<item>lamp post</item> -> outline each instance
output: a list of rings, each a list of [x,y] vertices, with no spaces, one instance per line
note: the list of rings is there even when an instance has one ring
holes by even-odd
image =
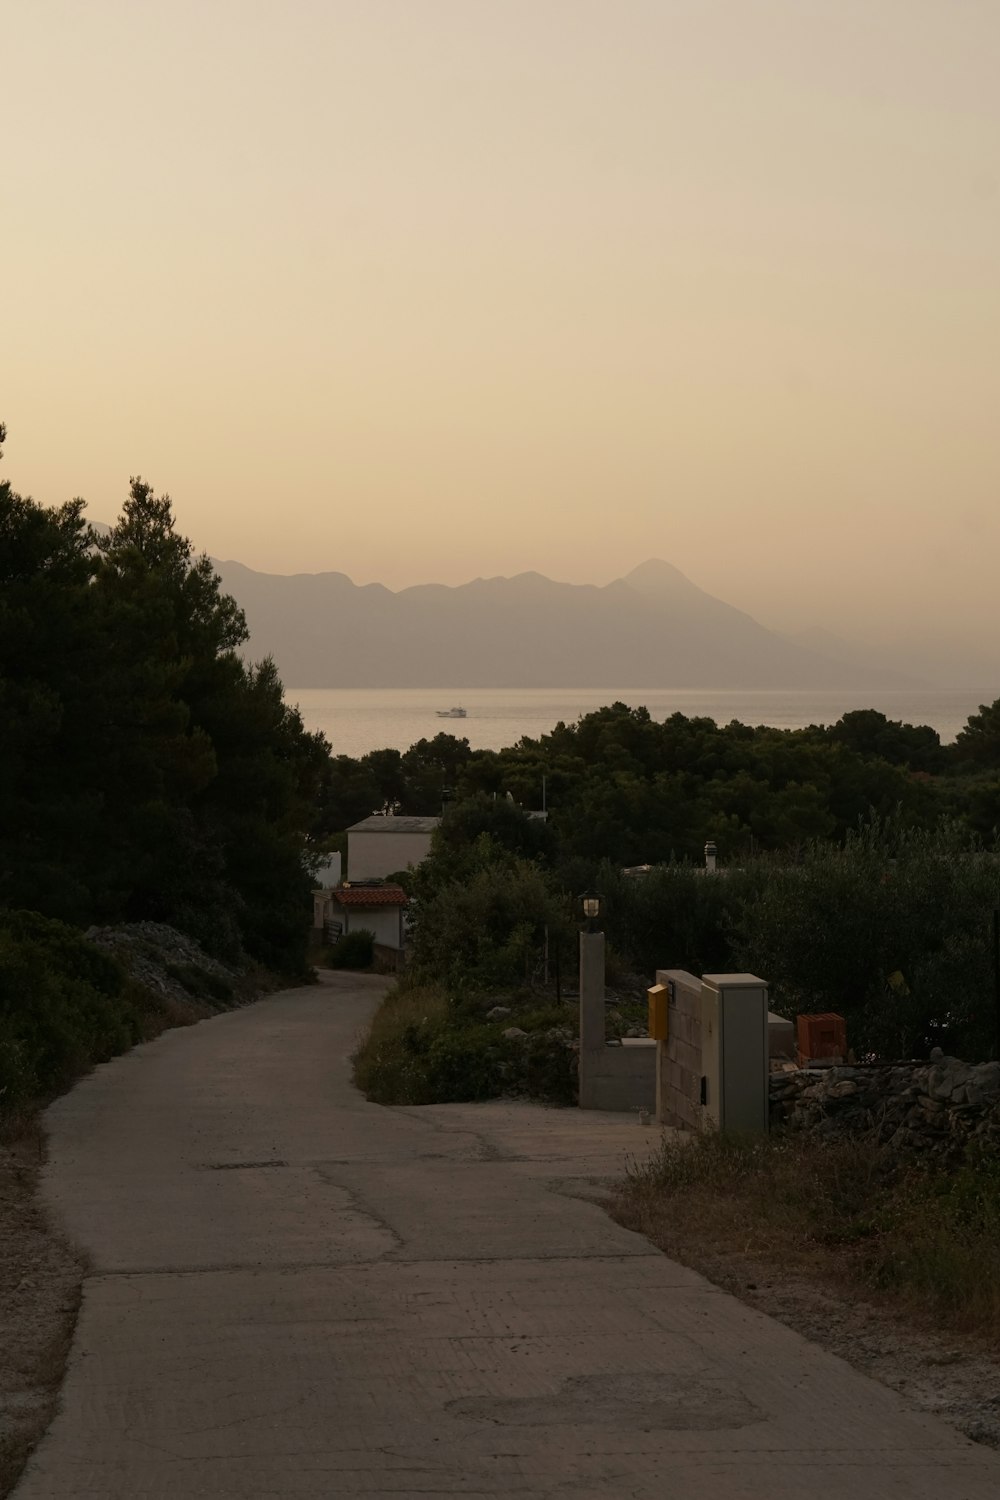
[[[581,1108],[597,1108],[597,1088],[605,1044],[605,940],[603,932],[594,930],[594,924],[601,915],[602,899],[596,892],[588,891],[579,898],[580,908],[585,923],[580,932],[580,1040],[579,1063],[579,1103]]]

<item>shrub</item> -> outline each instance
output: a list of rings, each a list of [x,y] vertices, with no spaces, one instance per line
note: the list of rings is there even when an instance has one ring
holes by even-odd
[[[973,1061],[995,1054],[995,1023],[990,922],[1000,880],[997,855],[977,847],[960,824],[942,821],[932,830],[906,828],[899,819],[872,819],[851,833],[842,847],[816,841],[792,858],[764,854],[709,879],[691,866],[667,865],[634,880],[607,865],[571,872],[579,887],[592,884],[606,897],[602,920],[615,952],[649,977],[656,968],[683,967],[697,973],[748,969],[770,983],[772,1008],[783,1015],[833,1011],[846,1016],[850,1046],[859,1056],[875,1058],[926,1057],[934,1045]]]
[[[164,967],[166,974],[176,980],[193,998],[213,1002],[223,1008],[232,1004],[234,999],[234,986],[222,977],[194,963],[179,963],[167,962]]]
[[[442,853],[429,862],[430,870],[420,872],[412,944],[412,969],[423,982],[442,982],[454,990],[466,986],[478,991],[527,984],[541,967],[545,927],[554,941],[567,922],[562,906],[552,892],[541,869],[529,861],[504,855],[483,834],[469,855],[468,869],[454,864],[455,874]]]
[[[392,989],[383,1000],[354,1056],[354,1082],[375,1103],[403,1105],[472,1101],[507,1096],[528,1096],[552,1103],[575,1103],[577,1083],[576,1054],[567,1047],[559,1029],[566,1015],[554,1007],[539,1008],[533,998],[519,1004],[512,996],[509,1015],[491,1022],[485,1013],[497,997],[465,994],[451,998],[441,986],[402,986]],[[508,1039],[503,1032],[515,1026],[527,1035]]]
[[[141,1018],[123,971],[116,961],[63,923],[24,912],[0,913],[0,1105],[6,1109],[60,1088],[94,1063],[103,1061],[132,1045],[141,1035]]]
[[[374,956],[375,933],[367,929],[357,929],[344,935],[329,951],[328,966],[335,969],[349,969],[358,970],[371,968]]]
[[[651,976],[658,967],[682,967],[696,973],[725,971],[731,967],[730,923],[740,906],[746,883],[743,872],[732,871],[719,878],[706,878],[700,869],[692,865],[670,864],[653,868],[647,875],[637,878],[625,876],[606,863],[586,880],[604,895],[603,924],[614,950],[638,972]]]
[[[847,1017],[849,1042],[858,1054],[885,1057],[926,1056],[933,1045],[969,1059],[990,1055],[993,1043],[990,919],[998,885],[996,858],[968,847],[954,827],[943,825],[933,833],[895,830],[885,823],[872,823],[850,838],[843,849],[813,845],[799,865],[762,862],[754,868],[732,927],[735,967],[753,970],[771,982],[773,1009],[785,1013],[833,1010]]]

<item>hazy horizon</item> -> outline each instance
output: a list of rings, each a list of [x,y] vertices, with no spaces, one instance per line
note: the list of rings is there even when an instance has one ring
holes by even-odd
[[[5,313],[0,412],[9,429],[4,475],[44,504],[83,494],[94,517],[113,518],[134,472],[173,496],[180,526],[201,550],[264,571],[337,571],[394,588],[524,572],[603,585],[649,557],[663,557],[703,588],[783,632],[819,627],[911,657],[989,665],[1000,625],[994,558],[1000,536],[997,335],[1000,330],[1000,10],[969,0],[814,0],[393,0],[146,0],[39,0],[4,17],[5,101],[12,131],[5,163]]]

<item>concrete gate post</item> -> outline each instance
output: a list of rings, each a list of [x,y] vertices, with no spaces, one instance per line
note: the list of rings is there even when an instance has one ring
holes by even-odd
[[[581,1108],[596,1108],[597,1077],[604,1054],[606,1039],[605,996],[605,935],[601,932],[580,932],[580,1001],[579,1104]]]

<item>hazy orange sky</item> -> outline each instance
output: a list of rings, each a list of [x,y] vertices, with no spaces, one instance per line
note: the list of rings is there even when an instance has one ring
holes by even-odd
[[[34,0],[4,7],[1,51],[4,116],[0,414],[9,426],[5,474],[42,502],[84,494],[94,518],[112,519],[133,472],[172,493],[181,525],[201,549],[271,571],[336,569],[393,585],[535,569],[566,580],[605,582],[651,555],[669,559],[701,585],[780,627],[821,622],[849,635],[992,637],[1000,627],[997,555],[1000,478],[1000,4],[991,0],[241,0]]]

